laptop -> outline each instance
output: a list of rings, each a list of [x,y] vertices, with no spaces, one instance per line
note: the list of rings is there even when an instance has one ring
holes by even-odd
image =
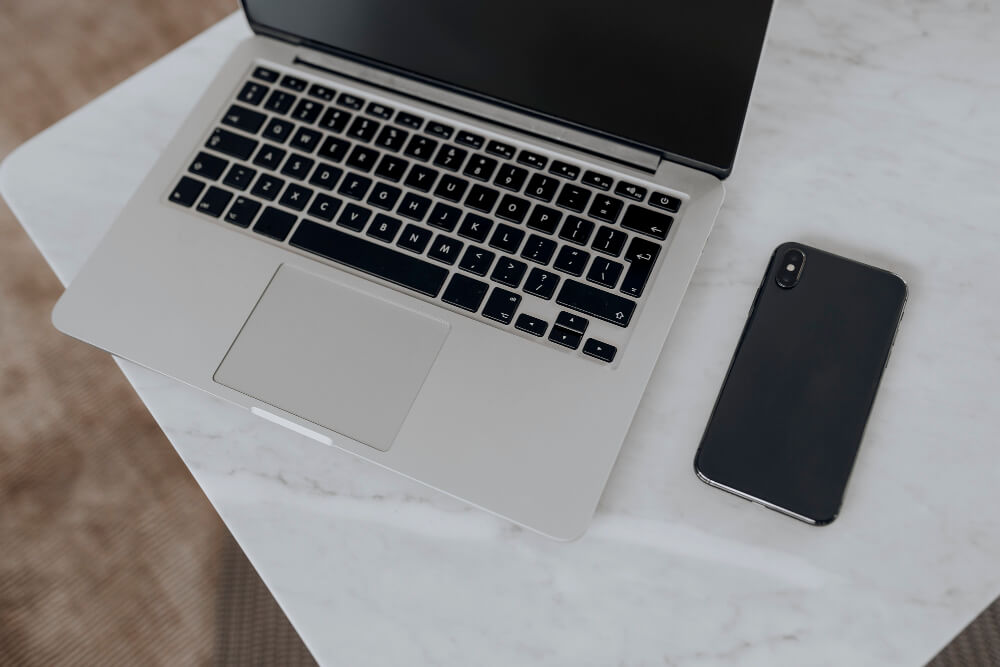
[[[684,2],[680,0],[468,3],[461,0],[243,0],[243,10],[255,35],[238,45],[55,308],[52,320],[62,332],[225,399],[289,430],[342,449],[554,539],[571,540],[586,531],[724,197],[723,181],[731,172],[771,9],[771,0]]]

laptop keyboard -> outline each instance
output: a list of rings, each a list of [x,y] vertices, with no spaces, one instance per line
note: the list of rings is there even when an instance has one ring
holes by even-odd
[[[655,190],[524,148],[276,70],[257,65],[168,195],[172,202],[320,258],[368,274],[487,322],[606,363],[613,362],[635,313],[682,202],[679,196]]]

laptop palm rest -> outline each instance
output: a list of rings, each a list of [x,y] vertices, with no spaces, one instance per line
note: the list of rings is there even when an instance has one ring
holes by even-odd
[[[216,382],[296,416],[383,451],[388,451],[434,362],[451,326],[447,323],[397,305],[376,296],[283,264],[277,271],[230,348],[214,376]]]

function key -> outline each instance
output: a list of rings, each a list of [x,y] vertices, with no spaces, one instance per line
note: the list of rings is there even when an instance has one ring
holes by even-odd
[[[252,74],[253,77],[268,82],[276,82],[280,74],[278,72],[264,67],[259,66],[255,68]]]
[[[491,140],[487,145],[486,152],[508,159],[513,159],[515,151],[513,146],[496,141]]]
[[[396,114],[395,122],[413,129],[419,129],[423,123],[423,119],[418,116],[402,111],[401,111]]]
[[[589,337],[585,343],[583,349],[583,354],[608,363],[612,363],[617,351],[617,347]]]
[[[483,144],[485,140],[483,137],[466,131],[459,131],[456,137],[455,141],[460,144],[471,147],[478,150]]]
[[[647,193],[646,188],[633,184],[624,181],[620,181],[615,188],[615,194],[637,201],[643,201]]]
[[[193,205],[198,196],[206,185],[202,182],[185,176],[181,178],[179,182],[169,197],[170,200],[183,206],[189,207]]]
[[[359,98],[347,93],[341,93],[337,100],[337,104],[353,109],[358,110],[362,109],[363,101]]]
[[[670,212],[677,212],[681,204],[680,199],[663,193],[654,192],[651,196],[649,202],[650,205]]]
[[[541,155],[524,150],[522,150],[516,160],[520,163],[538,169],[544,169],[548,161],[547,158]]]
[[[554,161],[550,169],[550,172],[571,180],[575,180],[579,175],[579,169],[572,165],[559,161]]]
[[[366,113],[387,120],[392,116],[393,110],[379,103],[371,102],[366,109]]]
[[[425,129],[429,133],[444,139],[449,139],[455,130],[451,127],[435,121],[429,121]]]
[[[307,82],[304,80],[290,75],[286,75],[281,79],[280,86],[294,90],[297,92],[301,92],[305,90],[307,86]]]
[[[327,101],[333,101],[336,92],[331,88],[317,84],[312,84],[309,88],[308,94],[314,97]]]
[[[604,190],[609,190],[613,181],[610,177],[591,171],[586,171],[583,177],[582,182],[588,185]]]

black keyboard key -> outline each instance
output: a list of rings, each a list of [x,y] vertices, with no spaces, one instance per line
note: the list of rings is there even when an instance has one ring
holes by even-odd
[[[451,137],[455,129],[436,121],[429,121],[425,129],[425,131],[440,138],[447,140]]]
[[[302,97],[299,101],[291,115],[292,118],[303,123],[313,123],[318,117],[324,106],[319,102]]]
[[[250,192],[253,195],[270,201],[275,199],[285,183],[285,181],[270,174],[262,173],[258,178]]]
[[[412,129],[419,129],[423,123],[423,119],[408,112],[401,111],[396,114],[395,122]]]
[[[492,280],[514,288],[518,287],[528,267],[524,262],[507,257],[501,257],[497,263],[490,277]]]
[[[312,190],[296,183],[290,183],[284,192],[279,202],[281,205],[300,211],[304,209],[313,193]]]
[[[489,288],[488,284],[460,274],[455,273],[442,296],[442,301],[471,312],[477,312]]]
[[[556,300],[558,304],[593,316],[621,327],[626,327],[630,322],[635,309],[635,302],[607,291],[590,286],[567,278],[564,282]]]
[[[442,178],[434,192],[435,196],[454,202],[457,202],[461,200],[469,185],[468,181],[446,173]]]
[[[328,222],[333,220],[342,203],[340,199],[321,193],[317,195],[309,209],[308,214]]]
[[[225,216],[225,220],[230,223],[244,228],[248,227],[261,207],[260,203],[242,196],[237,196],[234,202]]]
[[[297,99],[295,95],[279,90],[273,90],[265,103],[264,108],[268,110],[279,114],[283,114],[287,113]]]
[[[560,231],[559,238],[585,246],[590,239],[596,224],[591,221],[575,216],[568,216]]]
[[[287,150],[268,144],[264,144],[257,153],[252,163],[275,171],[287,153]]]
[[[312,152],[318,146],[322,136],[320,132],[308,128],[300,127],[296,132],[291,141],[290,146],[306,152]]]
[[[375,175],[387,180],[398,182],[409,165],[409,162],[401,158],[390,155],[383,155],[375,170]]]
[[[586,171],[583,176],[582,183],[605,191],[610,189],[613,179],[605,175],[590,171]]]
[[[480,276],[485,276],[493,262],[495,255],[493,252],[474,246],[470,245],[467,249],[459,265],[461,269]]]
[[[232,104],[222,118],[222,123],[239,129],[250,134],[255,134],[263,124],[266,119],[266,115],[239,105]]]
[[[654,192],[651,196],[649,202],[650,205],[670,212],[677,212],[681,204],[681,199],[668,195],[664,193]]]
[[[280,85],[284,87],[288,88],[297,92],[301,92],[305,90],[307,83],[305,80],[286,74],[281,80]]]
[[[405,185],[422,192],[428,192],[431,188],[438,175],[437,171],[419,164],[412,167],[405,181]]]
[[[396,127],[389,125],[384,125],[375,142],[377,146],[394,151],[399,151],[403,146],[409,134],[405,131]]]
[[[520,314],[515,323],[515,328],[533,335],[539,337],[543,336],[547,329],[548,325],[545,321],[527,314]]]
[[[225,159],[203,152],[199,152],[187,171],[210,180],[215,180],[221,175],[228,163]]]
[[[288,212],[268,206],[260,216],[253,228],[255,232],[279,241],[283,241],[291,230],[296,221],[296,216]]]
[[[564,214],[556,210],[536,205],[528,219],[527,226],[530,228],[550,234],[554,233]]]
[[[579,175],[579,168],[561,161],[554,161],[550,169],[550,172],[570,180],[575,180]]]
[[[557,269],[575,276],[580,276],[589,259],[589,253],[569,246],[563,246],[560,250],[553,266]]]
[[[370,102],[366,109],[366,113],[379,118],[387,120],[392,117],[393,110],[390,108],[382,104],[374,102]]]
[[[472,156],[466,166],[463,172],[465,175],[478,180],[485,181],[489,180],[498,165],[497,161],[491,158],[478,154]]]
[[[494,184],[503,188],[514,191],[519,191],[527,178],[528,173],[526,169],[509,164],[504,164],[498,171]]]
[[[489,319],[494,320],[503,324],[509,324],[512,320],[521,301],[521,296],[517,294],[498,287],[493,290],[483,310],[483,316]]]
[[[371,211],[354,204],[348,204],[344,209],[338,219],[337,224],[353,231],[360,232],[365,226],[371,215]]]
[[[292,153],[281,169],[281,173],[299,180],[305,180],[315,163],[313,159],[305,156]]]
[[[647,283],[660,250],[660,246],[648,240],[636,237],[632,239],[624,257],[626,261],[630,263],[628,270],[620,288],[623,294],[637,298],[643,293],[644,288]]]
[[[402,223],[397,219],[381,213],[378,213],[375,217],[372,223],[367,230],[367,235],[389,243],[393,241]]]
[[[595,236],[594,240],[591,247],[596,250],[617,257],[621,253],[628,235],[622,231],[606,226],[602,225]]]
[[[533,268],[528,277],[523,288],[525,292],[546,300],[551,299],[560,280],[559,276],[553,273],[537,268]]]
[[[462,242],[439,234],[435,239],[427,255],[432,258],[450,265],[454,264],[458,257],[464,245]]]
[[[318,155],[323,158],[336,162],[342,161],[350,144],[343,140],[330,136],[326,136],[318,151]]]
[[[467,213],[458,232],[459,235],[480,243],[484,243],[493,223],[487,218],[471,213]]]
[[[617,347],[589,337],[585,343],[582,351],[586,355],[608,363],[613,362],[617,351]]]
[[[484,137],[465,131],[459,131],[456,137],[455,141],[460,144],[474,149],[478,149],[484,144]]]
[[[318,125],[324,129],[336,132],[342,132],[352,116],[348,111],[334,107],[328,107],[321,118]]]
[[[317,84],[311,84],[308,91],[309,95],[327,102],[333,101],[335,96],[335,91],[331,88]]]
[[[423,252],[431,238],[432,232],[426,228],[412,224],[407,224],[397,244],[401,247],[419,254]]]
[[[360,110],[363,105],[363,101],[359,98],[353,95],[346,93],[341,93],[337,100],[338,105],[356,110]]]
[[[581,334],[585,333],[590,321],[579,315],[567,312],[562,310],[557,317],[556,324],[570,330]]]
[[[272,118],[269,122],[263,133],[264,138],[279,143],[284,143],[290,136],[295,126],[291,122],[277,118]]]
[[[515,151],[515,147],[495,140],[490,140],[487,145],[486,151],[491,154],[507,159],[513,159]]]
[[[252,74],[253,77],[272,83],[278,80],[279,74],[278,72],[258,65],[254,70]]]
[[[589,270],[586,277],[588,281],[593,282],[609,289],[614,289],[623,270],[623,265],[619,263],[603,257],[596,257]]]
[[[411,193],[407,193],[403,199],[397,211],[400,215],[416,221],[421,221],[427,213],[431,204],[431,200],[427,198]]]
[[[468,196],[465,202],[466,206],[482,212],[489,213],[493,208],[499,196],[499,192],[478,184],[472,187]]]
[[[332,190],[343,173],[342,169],[326,163],[320,163],[313,173],[309,183],[327,190]]]
[[[557,243],[551,239],[545,238],[533,233],[529,237],[521,254],[522,257],[543,265],[548,264],[556,250]]]
[[[229,170],[223,180],[223,184],[242,191],[246,189],[257,173],[254,169],[240,165],[234,164]]]
[[[305,219],[290,240],[291,245],[353,268],[432,297],[437,296],[448,274],[448,270],[413,256]]]
[[[505,252],[512,253],[516,253],[525,235],[525,231],[503,224],[499,224],[491,237],[489,245]]]
[[[351,153],[348,157],[346,163],[349,166],[363,172],[368,172],[373,168],[380,155],[376,150],[362,146],[355,146]]]
[[[437,166],[453,171],[457,171],[468,154],[467,150],[446,144],[444,144],[438,152],[433,163]]]
[[[641,186],[623,181],[620,181],[615,188],[615,194],[639,202],[643,201],[647,193],[647,189]]]
[[[237,96],[238,100],[247,104],[258,105],[270,89],[268,87],[254,82],[246,82]]]
[[[605,195],[597,195],[588,211],[588,215],[597,219],[614,224],[621,212],[624,202],[619,199]]]
[[[554,196],[560,182],[553,177],[537,173],[532,175],[528,183],[525,193],[527,196],[547,202],[551,201]]]
[[[361,141],[368,142],[374,137],[380,126],[377,121],[361,116],[356,116],[353,122],[347,132],[348,136],[350,136]]]
[[[434,208],[428,220],[428,224],[448,232],[453,230],[461,217],[462,211],[458,208],[441,203],[436,203]]]
[[[621,222],[621,227],[648,235],[660,240],[664,240],[673,221],[673,217],[636,205],[630,205],[627,210]]]
[[[259,143],[255,140],[217,127],[210,136],[206,143],[206,147],[230,156],[243,160],[247,160]]]
[[[530,202],[522,198],[516,197],[512,195],[505,195],[502,199],[496,211],[497,216],[506,220],[518,223],[522,222],[530,206]]]
[[[404,153],[406,155],[422,161],[428,161],[438,146],[438,142],[430,138],[418,135],[414,135],[408,143]]]
[[[217,217],[221,216],[232,197],[232,193],[214,186],[210,186],[195,208],[200,212],[213,217]]]
[[[556,203],[560,206],[576,212],[582,212],[590,198],[591,194],[589,190],[570,184],[566,184],[562,189]]]
[[[341,184],[338,190],[339,193],[356,200],[361,200],[367,192],[372,182],[369,178],[348,172]]]
[[[555,325],[549,335],[548,340],[568,348],[575,350],[578,348],[582,337],[580,334],[560,326]]]
[[[368,203],[378,208],[385,210],[392,210],[401,194],[401,189],[378,181],[373,188],[367,200]]]
[[[546,157],[523,149],[518,156],[517,161],[522,164],[538,169],[544,169],[548,161]]]

